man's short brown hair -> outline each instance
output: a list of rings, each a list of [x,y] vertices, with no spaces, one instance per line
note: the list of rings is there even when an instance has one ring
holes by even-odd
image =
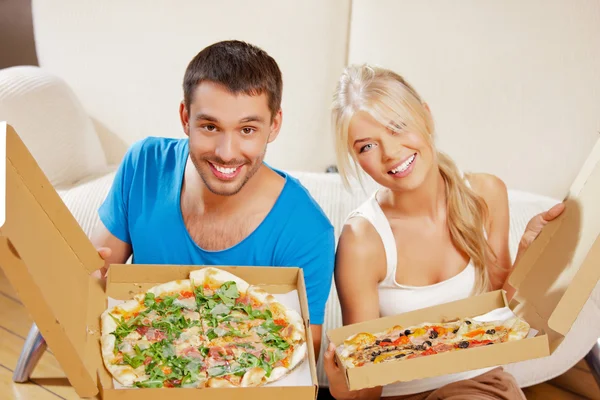
[[[266,92],[272,119],[280,109],[282,94],[282,74],[275,60],[264,51],[256,46],[240,41],[232,40],[219,42],[207,47],[197,54],[190,62],[185,72],[183,85],[185,107],[189,110],[194,91],[202,81],[209,81],[223,85],[235,94],[242,93],[249,95],[259,95]]]

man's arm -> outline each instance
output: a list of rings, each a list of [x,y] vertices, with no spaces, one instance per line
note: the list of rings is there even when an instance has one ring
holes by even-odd
[[[91,241],[105,261],[105,265],[93,275],[99,278],[104,279],[110,264],[123,264],[128,260],[132,252],[131,246],[127,243],[122,241],[110,233],[110,232],[100,220],[91,237]]]

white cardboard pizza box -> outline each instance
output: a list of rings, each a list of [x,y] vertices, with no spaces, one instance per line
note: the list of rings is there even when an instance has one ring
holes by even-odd
[[[308,341],[308,370],[310,385],[268,386],[255,388],[167,389],[117,389],[103,364],[100,351],[100,314],[106,309],[108,297],[123,300],[140,291],[162,282],[187,278],[189,272],[202,266],[128,265],[111,265],[105,288],[90,275],[105,264],[13,128],[4,122],[0,127],[6,138],[6,197],[5,222],[0,228],[0,266],[40,330],[78,395],[83,398],[97,396],[105,400],[120,399],[158,400],[167,395],[183,400],[201,398],[210,399],[240,399],[248,397],[266,399],[316,399],[318,387],[304,280],[301,268],[281,267],[222,267],[252,284],[257,284],[274,294],[297,290]]]
[[[600,278],[600,139],[582,167],[565,200],[566,208],[562,215],[547,225],[516,266],[509,278],[509,284],[517,290],[509,305],[503,289],[478,296],[402,314],[345,326],[326,332],[330,341],[338,346],[351,335],[361,332],[379,332],[396,325],[407,326],[482,315],[499,308],[509,307],[515,314],[523,318],[538,332],[535,336],[516,341],[392,362],[369,364],[359,368],[350,368],[345,370],[348,387],[353,390],[495,366],[551,355],[564,339]]]

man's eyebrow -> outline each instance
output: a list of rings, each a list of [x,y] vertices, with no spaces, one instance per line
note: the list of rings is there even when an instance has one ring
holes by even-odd
[[[218,119],[214,117],[207,114],[200,113],[195,116],[195,120],[197,121],[201,120],[205,120],[213,122],[218,122]]]
[[[254,122],[264,123],[264,119],[262,117],[254,115],[251,115],[240,120],[241,123]]]

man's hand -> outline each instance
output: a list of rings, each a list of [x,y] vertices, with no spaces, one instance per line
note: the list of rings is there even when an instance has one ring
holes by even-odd
[[[109,260],[112,254],[112,250],[110,248],[106,247],[102,247],[97,249],[98,252],[100,256],[104,261],[105,259],[105,264],[99,271],[98,269],[98,273],[97,277],[101,279],[105,279],[108,271],[109,264],[107,260]]]
[[[94,273],[92,275],[98,279],[105,280],[110,264],[123,264],[128,260],[132,253],[132,249],[130,245],[120,240],[110,233],[100,221],[91,237],[91,242],[96,248],[100,256],[105,262],[104,266]]]

